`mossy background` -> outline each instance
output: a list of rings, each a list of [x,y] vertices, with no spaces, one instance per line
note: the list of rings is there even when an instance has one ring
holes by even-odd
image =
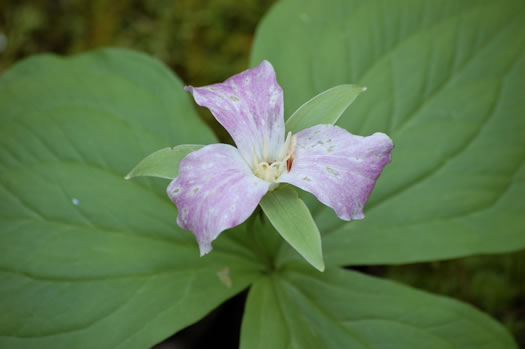
[[[144,1],[104,0],[36,0],[32,1],[0,0],[0,74],[22,58],[38,53],[51,52],[67,55],[107,46],[130,48],[148,53],[164,62],[187,84],[202,85],[221,81],[234,74],[247,68],[256,25],[275,0],[148,0]],[[440,262],[398,266],[380,266],[356,268],[364,272],[397,280],[434,293],[445,295],[468,302],[488,313],[508,327],[521,346],[525,348],[525,251],[506,255],[478,256]],[[158,346],[164,348],[183,348],[200,347],[211,340],[222,347],[236,347],[238,343],[238,331],[242,315],[242,306],[245,295],[241,294],[228,302],[199,323],[189,328]],[[216,131],[222,141],[228,141],[228,136],[214,121],[206,110],[199,108],[202,116]]]

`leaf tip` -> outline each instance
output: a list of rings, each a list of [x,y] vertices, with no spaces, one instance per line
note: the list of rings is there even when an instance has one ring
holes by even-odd
[[[318,270],[318,271],[323,272],[325,271],[325,265],[323,260],[321,256],[321,260],[315,262],[309,261],[312,266]]]

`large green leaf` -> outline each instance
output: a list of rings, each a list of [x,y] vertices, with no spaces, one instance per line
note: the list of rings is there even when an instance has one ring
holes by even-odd
[[[143,55],[121,50],[106,50],[65,59],[51,56],[41,56],[23,61],[0,78],[0,194],[0,348],[147,348],[199,319],[223,301],[244,288],[253,280],[259,268],[251,251],[232,240],[242,230],[224,233],[215,245],[214,253],[201,259],[193,235],[177,227],[176,210],[165,193],[166,181],[143,179],[125,181],[123,177],[140,160],[155,150],[182,143],[216,141],[211,133],[199,120],[181,84],[163,65]]]
[[[378,0],[363,1],[355,0],[284,0],[276,5],[259,27],[251,62],[257,62],[263,57],[272,62],[285,92],[285,108],[288,115],[310,97],[335,85],[353,83],[369,87],[368,91],[357,99],[337,123],[353,133],[367,136],[378,130],[389,134],[394,140],[393,160],[381,176],[365,209],[366,220],[348,223],[337,220],[332,211],[315,203],[311,205],[323,237],[325,257],[328,264],[357,264],[400,263],[441,259],[480,253],[512,251],[525,247],[525,136],[523,93],[525,87],[525,2],[518,0],[493,1],[477,0],[456,1]]]
[[[329,269],[324,273],[311,273],[309,269],[289,268],[280,274],[258,280],[252,287],[249,293],[241,333],[241,349],[280,348],[315,349],[319,348],[372,349],[418,349],[422,348],[501,349],[518,348],[503,326],[472,307],[448,298],[432,295],[389,281],[381,280],[350,271]]]

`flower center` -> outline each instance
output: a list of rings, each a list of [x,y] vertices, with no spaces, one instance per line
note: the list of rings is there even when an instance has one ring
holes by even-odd
[[[280,176],[285,170],[290,171],[291,169],[295,147],[295,137],[289,132],[279,156],[277,160],[273,161],[268,160],[268,143],[265,137],[263,160],[259,160],[254,150],[253,154],[253,171],[254,175],[270,183],[275,183]]]

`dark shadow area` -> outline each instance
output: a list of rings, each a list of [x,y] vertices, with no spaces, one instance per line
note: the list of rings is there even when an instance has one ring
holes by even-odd
[[[183,349],[206,348],[238,348],[243,312],[248,290],[246,290],[228,300],[201,320],[177,333],[152,348],[156,349]]]

